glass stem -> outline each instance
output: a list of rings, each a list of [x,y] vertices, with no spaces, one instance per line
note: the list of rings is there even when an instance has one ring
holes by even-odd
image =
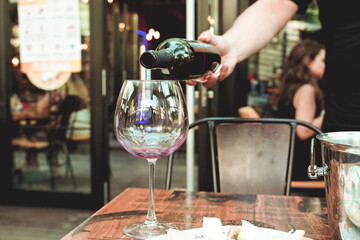
[[[147,225],[157,224],[157,221],[155,211],[155,201],[154,197],[155,179],[155,168],[156,160],[158,159],[147,159],[149,166],[149,203],[147,215],[145,222]]]

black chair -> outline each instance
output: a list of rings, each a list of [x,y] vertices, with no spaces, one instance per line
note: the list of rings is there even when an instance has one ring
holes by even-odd
[[[309,128],[317,134],[322,133],[321,130],[309,123],[292,119],[258,118],[252,119],[225,117],[213,117],[197,120],[189,126],[190,129],[203,124],[207,125],[209,136],[213,187],[215,192],[221,192],[265,194],[290,195],[291,179],[296,132],[296,126],[304,126]],[[173,154],[168,157],[168,163],[166,177],[165,188],[170,190],[174,156]]]

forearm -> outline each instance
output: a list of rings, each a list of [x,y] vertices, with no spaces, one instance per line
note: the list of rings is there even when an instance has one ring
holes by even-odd
[[[276,34],[278,34],[281,30],[296,12],[298,8],[296,4],[289,0],[259,0],[245,10],[235,21],[232,28],[223,35],[236,50],[237,54],[237,61],[239,62],[258,52],[268,44]]]
[[[323,118],[324,120],[324,116],[322,113],[321,115],[314,119],[311,123],[315,126],[320,129],[322,128]]]
[[[315,134],[315,132],[306,127],[300,126],[298,126],[296,130],[297,136],[300,138],[298,139],[304,140],[308,139],[314,136]],[[313,119],[310,123],[316,127],[320,129],[321,129],[324,116],[322,113],[321,115]]]

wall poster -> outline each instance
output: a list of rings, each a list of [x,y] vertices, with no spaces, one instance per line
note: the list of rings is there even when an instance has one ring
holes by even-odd
[[[26,74],[34,85],[43,89],[49,90],[58,88],[68,80],[63,77],[64,73],[81,72],[81,32],[80,23],[79,0],[18,0],[19,37],[20,39],[20,57],[21,71]]]

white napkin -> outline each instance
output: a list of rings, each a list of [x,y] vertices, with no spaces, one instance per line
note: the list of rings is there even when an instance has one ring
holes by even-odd
[[[223,231],[223,229],[221,221],[219,218],[211,217],[203,217],[203,231],[204,239],[207,240],[226,240],[226,232]]]
[[[173,229],[169,229],[167,233],[169,240],[191,240],[195,239],[193,235],[193,234],[189,233],[191,232],[177,230]]]
[[[277,230],[270,229],[259,227],[257,227],[246,221],[242,220],[242,226],[240,226],[240,235],[238,239],[239,240],[293,240],[302,240],[305,233],[303,230],[297,230],[292,233],[289,233]]]
[[[200,235],[192,233],[188,230],[182,231],[171,229],[169,230],[167,235],[170,240],[193,240],[197,239],[212,240],[227,240],[227,237],[226,233],[230,226],[222,227],[220,218],[211,218],[203,217],[203,223],[202,234]],[[246,221],[242,220],[242,226],[233,226],[240,228],[240,235],[238,240],[302,240],[305,233],[303,230],[297,230],[291,233],[265,228],[257,227]]]
[[[203,228],[195,229],[196,231],[187,230],[183,231],[171,229],[168,230],[167,235],[169,239],[170,240],[195,240],[199,239],[210,240],[227,240],[226,233],[226,232],[222,226],[221,221],[219,218],[212,218],[204,217],[203,220]]]

